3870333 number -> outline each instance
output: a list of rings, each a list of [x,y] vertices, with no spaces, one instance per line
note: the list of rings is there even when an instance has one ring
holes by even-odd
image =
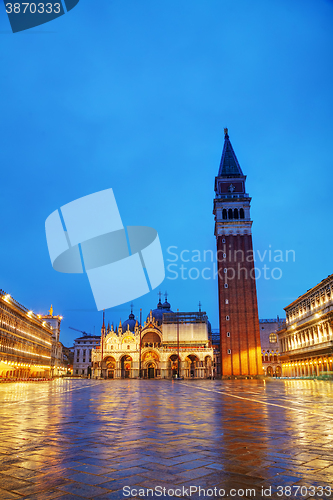
[[[309,497],[330,497],[332,493],[332,488],[329,486],[298,486],[294,485],[292,486],[277,486],[277,496],[282,497],[291,497],[300,496],[308,498]]]
[[[54,5],[51,3],[33,3],[27,2],[22,4],[18,3],[6,3],[5,5],[7,14],[15,13],[19,14],[20,13],[24,13],[22,14],[29,13],[33,14],[36,13],[46,13],[50,14],[52,13],[59,14],[61,11],[61,7],[60,3],[55,3]]]

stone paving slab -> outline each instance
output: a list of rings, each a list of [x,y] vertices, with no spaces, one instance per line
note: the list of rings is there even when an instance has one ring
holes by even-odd
[[[42,386],[21,383],[0,385],[0,427],[2,439],[0,449],[0,500],[22,499],[31,500],[76,500],[80,499],[99,500],[143,498],[136,492],[150,488],[165,488],[165,494],[153,498],[173,498],[172,490],[183,488],[223,488],[228,495],[232,488],[254,491],[257,498],[262,498],[262,489],[272,486],[271,499],[291,498],[277,495],[276,487],[301,487],[305,488],[332,485],[333,477],[333,382],[292,380],[267,382],[263,381],[168,381],[114,380],[110,381],[80,380],[58,380]],[[318,498],[312,495],[305,494],[296,498]],[[246,492],[238,498],[251,498],[251,494]],[[124,496],[123,486],[128,486],[129,495]],[[204,498],[197,493],[193,492],[191,498]],[[333,498],[332,494],[317,497]],[[190,498],[185,493],[180,498]]]

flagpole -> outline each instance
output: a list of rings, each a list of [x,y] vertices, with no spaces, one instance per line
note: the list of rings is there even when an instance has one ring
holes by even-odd
[[[101,378],[103,378],[102,370],[103,356],[104,342],[105,324],[105,310],[103,310],[103,322],[101,334]]]
[[[141,378],[141,343],[142,321],[142,310],[140,307],[140,336],[139,353],[139,378]]]
[[[177,366],[177,377],[179,380],[180,376],[180,356],[179,349],[180,351],[179,342],[179,309],[177,309],[177,351],[178,355]]]

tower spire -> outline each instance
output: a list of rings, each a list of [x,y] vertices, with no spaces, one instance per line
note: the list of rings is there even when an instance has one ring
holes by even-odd
[[[102,331],[102,335],[106,334],[105,333],[105,311],[103,308],[103,318]]]
[[[224,128],[225,139],[219,168],[218,177],[233,177],[244,176],[240,166],[237,158],[230,141],[228,132],[228,128]]]

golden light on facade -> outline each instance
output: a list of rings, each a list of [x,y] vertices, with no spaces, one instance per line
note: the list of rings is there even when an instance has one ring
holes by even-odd
[[[11,297],[10,294],[6,294],[4,297],[4,299],[7,303],[9,301]]]
[[[34,311],[28,311],[27,315],[30,317],[32,316],[33,312]]]

